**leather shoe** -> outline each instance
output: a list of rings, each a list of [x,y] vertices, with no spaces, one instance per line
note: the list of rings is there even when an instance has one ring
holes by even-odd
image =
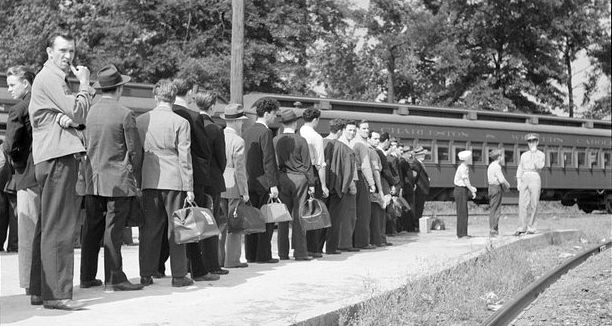
[[[180,277],[172,278],[172,286],[175,287],[181,287],[193,285],[194,281],[190,278],[185,276],[186,277]]]
[[[106,285],[106,289],[116,291],[132,291],[139,290],[143,289],[145,285],[143,284],[134,284],[126,280],[126,281],[120,283],[108,285]]]
[[[280,260],[289,260],[289,257],[287,256],[280,256],[280,258],[279,256]]]
[[[329,254],[338,255],[336,254],[341,254],[342,252],[338,250],[334,250],[336,251],[330,251],[325,253],[329,255]]]
[[[43,300],[41,296],[37,295],[31,295],[30,300],[31,305],[41,305],[43,304]]]
[[[226,268],[243,268],[248,267],[248,264],[246,263],[239,263],[239,264],[232,266],[223,266]]]
[[[512,235],[517,236],[521,236],[519,235],[525,234],[525,231],[517,231]]]
[[[324,256],[321,253],[309,252],[308,255],[314,258],[321,258]]]
[[[153,278],[160,279],[166,277],[165,273],[157,271],[158,272],[154,272],[152,275]]]
[[[143,286],[148,286],[153,284],[153,278],[150,276],[145,276],[140,278],[140,284],[145,285]]]
[[[392,243],[386,242],[385,241],[384,246],[391,246],[394,244]]]
[[[81,302],[72,300],[70,299],[65,299],[63,300],[45,300],[43,304],[44,308],[49,309],[67,310],[70,311],[80,310],[84,308],[85,304]]]
[[[358,249],[363,249],[367,250],[374,249],[377,247],[371,244],[366,245],[368,246],[361,247]]]
[[[266,261],[259,261],[256,263],[278,263],[279,261],[278,259],[272,258]],[[283,259],[282,257],[281,259]]]
[[[220,275],[224,275],[229,274],[229,271],[227,270],[221,269],[220,267],[220,269],[213,271],[212,271],[209,273]]]
[[[87,288],[100,286],[104,285],[102,281],[98,279],[94,279],[94,280],[83,281],[83,279],[80,284],[80,288]]]
[[[298,261],[311,261],[312,259],[312,258],[307,256],[305,257],[295,257],[295,260]]]
[[[353,252],[358,252],[361,250],[358,248],[350,247],[352,248],[340,248],[338,249],[342,251]]]
[[[193,277],[193,280],[196,281],[215,281],[220,279],[220,276],[215,274],[207,273],[207,274],[200,276]]]

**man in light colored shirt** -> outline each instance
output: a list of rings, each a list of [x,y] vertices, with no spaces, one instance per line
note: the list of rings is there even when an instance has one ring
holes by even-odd
[[[510,186],[504,176],[500,165],[503,158],[503,151],[497,149],[490,152],[489,156],[492,161],[487,170],[488,189],[489,201],[489,208],[490,212],[489,216],[490,236],[494,237],[498,235],[498,224],[500,215],[500,211],[503,192],[509,188]]]
[[[530,150],[521,155],[516,175],[517,179],[517,187],[519,191],[519,215],[520,225],[515,234],[516,236],[526,233],[531,234],[535,233],[534,223],[541,190],[541,181],[539,171],[545,166],[545,154],[537,149],[539,138],[537,134],[529,133],[526,138]]]
[[[326,198],[329,196],[329,192],[326,179],[327,172],[326,159],[324,155],[324,148],[323,137],[314,129],[318,126],[320,114],[320,110],[315,108],[309,108],[303,111],[302,118],[305,120],[303,126],[299,129],[299,133],[306,141],[308,145],[311,162],[314,168],[315,176],[319,178],[316,182],[316,187],[315,196],[321,199],[321,197]],[[316,258],[322,257],[322,247],[325,237],[325,229],[306,231],[307,246],[309,255]]]
[[[85,66],[71,66],[75,53],[75,41],[70,35],[54,34],[48,40],[46,48],[48,59],[43,68],[35,78],[32,87],[31,99],[28,110],[32,127],[32,152],[36,178],[40,187],[41,213],[36,227],[33,244],[31,279],[30,283],[31,305],[42,305],[50,309],[77,310],[83,308],[84,304],[72,300],[73,292],[74,256],[73,239],[79,216],[81,199],[76,192],[76,187],[80,157],[85,151],[81,131],[89,110],[95,90],[89,86],[90,71]],[[71,70],[80,82],[79,92],[73,96],[65,79]]]
[[[357,134],[351,143],[351,145],[356,154],[358,173],[359,179],[357,183],[357,194],[356,198],[357,206],[357,217],[354,234],[354,247],[364,249],[374,249],[376,247],[370,243],[371,204],[369,198],[369,194],[375,192],[376,188],[373,171],[371,164],[370,149],[367,140],[369,133],[369,123],[364,120],[357,123]]]
[[[454,194],[457,210],[457,234],[458,238],[469,237],[467,232],[468,224],[468,207],[467,203],[468,199],[468,191],[471,192],[471,197],[475,199],[477,189],[471,185],[469,177],[469,166],[472,162],[472,151],[461,151],[458,155],[459,160],[461,160],[461,163],[457,169],[454,179],[454,186],[455,184]]]

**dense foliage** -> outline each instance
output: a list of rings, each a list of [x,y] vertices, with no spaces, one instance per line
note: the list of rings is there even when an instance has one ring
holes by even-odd
[[[596,118],[610,115],[610,32],[609,21],[610,3],[606,0],[516,0],[508,1],[486,0],[371,0],[365,9],[354,6],[352,0],[245,0],[244,92],[257,91],[308,95],[323,94],[346,99],[399,101],[432,105],[461,106],[486,110],[536,112],[543,113],[560,108],[573,112],[575,106],[573,99],[572,63],[580,52],[585,50],[595,67],[586,85],[585,107],[589,108],[585,115]],[[17,0],[0,2],[0,70],[16,64],[24,64],[39,70],[45,60],[45,38],[57,29],[69,30],[78,40],[78,63],[89,65],[94,71],[110,61],[139,82],[154,82],[160,79],[178,76],[190,78],[227,96],[230,82],[231,0]],[[609,79],[603,96],[597,81],[602,74]]]

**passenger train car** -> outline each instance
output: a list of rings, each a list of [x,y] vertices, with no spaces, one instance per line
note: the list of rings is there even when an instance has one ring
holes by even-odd
[[[473,150],[472,183],[479,189],[476,202],[487,202],[486,168],[489,162],[488,154],[491,149],[498,148],[503,150],[505,159],[504,173],[512,185],[516,187],[515,173],[520,154],[528,149],[523,136],[530,131],[540,133],[540,149],[546,154],[546,164],[541,173],[542,181],[541,200],[559,200],[565,205],[577,205],[586,212],[605,209],[612,214],[612,122],[549,116],[408,105],[340,100],[272,94],[254,93],[244,96],[244,104],[250,117],[256,117],[252,105],[260,98],[268,96],[278,99],[282,107],[290,107],[299,110],[314,106],[322,111],[319,130],[323,135],[329,132],[328,121],[335,118],[342,118],[369,121],[371,129],[385,131],[407,145],[414,146],[421,145],[432,153],[426,158],[425,165],[431,178],[430,200],[451,200],[454,174],[458,164],[457,153],[465,149]],[[139,114],[154,107],[150,84],[129,83],[125,87],[121,102]],[[14,103],[6,91],[5,76],[0,75],[0,106],[4,106],[5,111],[0,110],[0,138],[4,137],[8,107]],[[224,101],[219,101],[214,111],[219,123],[224,124],[217,116],[223,109]],[[516,201],[517,195],[515,187],[506,198]],[[280,125],[271,125],[276,132]]]

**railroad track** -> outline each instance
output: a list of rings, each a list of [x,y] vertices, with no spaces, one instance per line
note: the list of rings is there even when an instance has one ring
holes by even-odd
[[[570,270],[578,266],[592,256],[600,253],[612,247],[612,240],[609,240],[603,244],[595,246],[585,251],[559,266],[537,280],[533,282],[526,288],[519,293],[510,301],[486,320],[482,325],[485,326],[501,326],[508,325],[532,302],[553,283]]]

